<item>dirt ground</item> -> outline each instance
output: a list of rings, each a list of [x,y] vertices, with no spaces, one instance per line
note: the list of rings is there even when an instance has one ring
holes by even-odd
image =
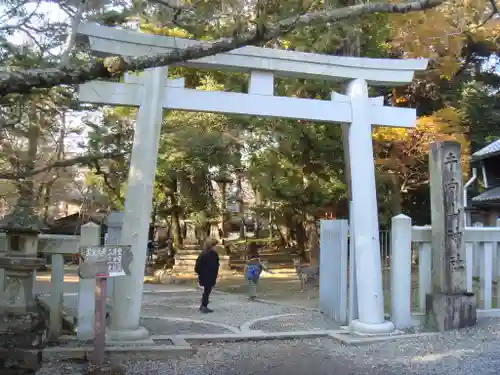
[[[260,279],[257,290],[257,299],[281,303],[299,307],[312,308],[319,308],[319,287],[306,286],[304,291],[300,291],[300,281],[293,275],[287,276],[281,275],[278,277],[269,275]],[[234,294],[245,294],[247,291],[246,281],[241,273],[235,275],[219,277],[216,287],[217,291]],[[192,278],[181,278],[177,277],[174,283],[183,285],[196,286],[196,280]],[[391,309],[390,302],[390,289],[384,289],[385,311],[389,313]],[[413,292],[414,310],[418,310],[418,288],[415,282]]]
[[[289,274],[268,274],[261,278],[257,290],[257,299],[281,303],[299,307],[314,308],[319,308],[319,287],[306,287],[304,291],[300,291],[300,283],[295,274],[291,273]],[[247,291],[246,281],[242,273],[235,273],[231,275],[220,276],[217,282],[216,290],[227,293],[236,294],[245,294]],[[391,281],[391,275],[390,270],[383,272],[384,302],[386,314],[391,312],[391,291],[390,287]],[[419,299],[418,276],[416,272],[412,275],[412,311],[419,311]],[[187,277],[175,277],[174,283],[179,284],[192,286],[196,286],[196,279],[191,276]],[[492,287],[492,308],[497,308],[497,287],[495,283]],[[474,291],[477,297],[479,306],[481,306],[480,300],[481,296],[479,288],[479,282],[474,282]],[[149,280],[145,279],[146,282],[155,282]]]
[[[319,297],[319,289],[316,287],[306,287],[302,292],[298,278],[290,277],[271,278],[271,277],[262,278],[259,282],[257,290],[259,299],[296,304],[306,307],[316,308]],[[223,292],[237,294],[245,294],[247,291],[247,285],[242,274],[237,276],[229,278],[223,278],[218,281],[216,289]]]

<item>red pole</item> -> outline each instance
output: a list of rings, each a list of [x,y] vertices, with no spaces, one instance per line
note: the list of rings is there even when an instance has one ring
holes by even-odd
[[[100,277],[98,276],[96,284],[95,322],[94,335],[94,351],[93,360],[95,366],[100,366],[104,363],[105,351],[105,341],[106,323],[105,319],[106,309],[106,299],[107,281],[107,277]]]

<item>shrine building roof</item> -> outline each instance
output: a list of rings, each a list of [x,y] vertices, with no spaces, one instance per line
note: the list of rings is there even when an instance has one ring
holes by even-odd
[[[472,201],[477,203],[484,202],[489,202],[500,201],[500,187],[495,187],[484,192],[473,198],[472,197]]]
[[[472,154],[471,157],[472,161],[477,161],[489,158],[495,156],[500,155],[500,139],[491,143],[479,150]]]

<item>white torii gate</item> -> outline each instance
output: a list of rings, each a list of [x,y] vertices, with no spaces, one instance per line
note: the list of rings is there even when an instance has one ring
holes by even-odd
[[[384,310],[374,163],[372,145],[372,124],[395,127],[414,127],[416,119],[415,109],[383,106],[383,98],[368,98],[368,84],[396,86],[411,82],[415,71],[427,69],[427,59],[406,60],[341,57],[270,49],[248,46],[227,53],[184,62],[178,65],[193,67],[250,72],[249,93],[211,92],[185,88],[183,79],[167,80],[168,67],[148,70],[141,76],[126,75],[125,83],[95,81],[80,85],[80,101],[91,103],[139,107],[132,152],[122,231],[122,243],[132,245],[134,259],[131,268],[131,275],[115,279],[113,295],[113,315],[109,335],[113,340],[132,340],[147,337],[148,332],[139,325],[147,240],[160,133],[164,109],[288,118],[349,124],[348,138],[352,187],[352,209],[351,226],[355,227],[354,238],[358,299],[359,318],[351,322],[351,329],[358,333],[380,334],[394,331],[393,323],[384,320]],[[86,24],[79,27],[79,34],[87,36],[92,50],[100,54],[139,56],[163,53],[198,43],[192,40],[150,35],[91,24]],[[274,75],[329,80],[349,81],[346,95],[332,93],[331,100],[306,99],[274,96]]]

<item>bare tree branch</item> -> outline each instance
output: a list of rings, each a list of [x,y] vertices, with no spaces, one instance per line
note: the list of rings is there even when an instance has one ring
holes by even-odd
[[[112,159],[117,158],[123,156],[127,154],[127,152],[113,152],[109,153],[105,153],[94,155],[83,155],[68,159],[58,160],[48,165],[25,172],[0,172],[0,179],[9,180],[17,180],[26,178],[45,172],[54,168],[68,167],[79,164],[89,164],[93,163],[98,160],[105,159]]]
[[[99,78],[107,78],[120,75],[127,71],[134,70],[142,70],[154,67],[163,66],[226,52],[248,45],[256,45],[266,42],[286,33],[293,27],[318,23],[331,23],[375,13],[405,13],[433,8],[443,3],[444,0],[416,0],[402,3],[369,3],[324,11],[306,13],[298,17],[292,17],[281,21],[277,24],[266,26],[264,32],[254,30],[231,37],[227,37],[211,42],[201,42],[194,46],[154,56],[146,56],[131,58],[113,57],[102,60],[97,60],[86,66],[78,67],[39,69],[31,69],[0,72],[0,95],[5,95],[11,93],[26,93],[35,88],[48,88],[63,84],[78,84]]]
[[[481,27],[488,23],[491,20],[496,16],[500,16],[500,11],[499,7],[496,2],[496,0],[489,0],[489,2],[491,6],[491,13],[486,17],[484,21],[482,21],[480,25],[477,27]]]
[[[9,30],[18,29],[23,26],[26,25],[37,12],[42,2],[38,1],[35,8],[27,15],[15,24],[7,24],[0,26],[0,31],[5,31]]]
[[[82,18],[82,16],[86,6],[86,0],[81,0],[80,4],[79,4],[76,12],[72,19],[69,33],[66,40],[65,47],[60,59],[60,67],[67,67],[69,63],[72,49],[74,45],[76,40],[77,30]]]
[[[181,1],[177,0],[148,0],[148,2],[163,5],[169,8],[176,10],[184,10],[193,9],[193,7],[182,3]]]
[[[113,195],[119,202],[123,204],[125,202],[125,198],[122,195],[117,187],[113,186],[113,185],[109,179],[107,173],[101,169],[101,168],[97,159],[93,164],[93,168],[94,167],[96,171],[96,175],[98,175],[102,177],[105,186]]]

